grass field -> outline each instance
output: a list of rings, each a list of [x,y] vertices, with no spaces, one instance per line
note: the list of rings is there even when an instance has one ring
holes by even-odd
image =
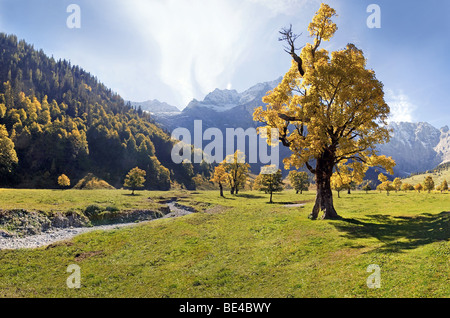
[[[218,191],[180,192],[157,192],[139,191],[139,196],[127,196],[125,191],[105,190],[95,192],[36,190],[0,190],[1,199],[0,208],[19,207],[37,210],[80,208],[88,204],[113,204],[119,208],[145,205],[162,197],[183,196],[183,203],[205,211],[174,219],[161,219],[126,228],[104,232],[96,231],[78,236],[72,240],[33,250],[0,251],[0,297],[263,297],[450,297],[450,193],[400,193],[356,192],[335,197],[335,207],[343,219],[330,221],[311,221],[307,217],[312,208],[315,193],[307,192],[301,195],[288,191],[273,195],[275,204],[268,204],[268,195],[257,192],[245,192],[235,196],[218,197]],[[71,289],[67,287],[67,267],[72,264],[79,264],[81,273],[81,288]],[[381,288],[368,288],[367,280],[371,273],[366,270],[371,263],[380,266]],[[285,204],[304,202],[305,207],[286,207]]]
[[[161,194],[165,192],[156,192],[149,196],[145,196],[146,192],[137,193],[137,196],[131,196],[130,191],[124,190],[51,190],[29,189],[24,190],[18,189],[0,189],[0,194],[1,200],[0,205],[0,209],[24,209],[30,211],[41,211],[45,213],[60,212],[65,212],[73,210],[83,211],[88,205],[97,205],[103,208],[112,207],[123,210],[156,207],[157,203],[153,201]]]

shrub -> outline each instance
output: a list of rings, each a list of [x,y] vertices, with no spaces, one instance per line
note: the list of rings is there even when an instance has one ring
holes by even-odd
[[[84,212],[85,215],[89,218],[93,218],[98,215],[102,212],[103,212],[103,209],[97,205],[90,205],[88,206],[87,206]]]
[[[113,213],[119,212],[120,211],[119,208],[118,208],[114,206],[107,206],[105,210],[108,212]]]

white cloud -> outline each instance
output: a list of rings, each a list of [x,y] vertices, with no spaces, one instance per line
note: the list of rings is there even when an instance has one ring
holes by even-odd
[[[185,105],[193,98],[198,98],[217,87],[223,88],[227,86],[240,60],[244,54],[248,38],[247,32],[251,32],[248,21],[251,21],[249,13],[241,2],[213,0],[206,1],[202,0],[182,1],[171,0],[155,1],[136,0],[124,6],[124,10],[129,10],[130,22],[135,24],[136,36],[143,40],[143,49],[158,57],[157,70],[161,80],[174,91],[181,103]]]
[[[298,14],[298,9],[303,8],[307,5],[312,5],[317,6],[316,4],[321,2],[318,0],[247,0],[250,2],[258,4],[264,6],[270,10],[274,15],[280,14],[291,15]]]
[[[295,14],[297,9],[309,2],[305,0],[284,0],[280,1],[258,0],[182,0],[136,0],[127,2],[117,1],[117,4],[127,17],[127,28],[133,28],[136,41],[142,41],[142,50],[148,51],[149,59],[155,59],[154,66],[149,72],[157,73],[162,82],[173,91],[172,98],[181,108],[194,98],[201,99],[206,94],[216,88],[236,87],[236,74],[244,67],[251,72],[252,68],[247,63],[259,63],[258,67],[261,68],[261,56],[268,56],[267,47],[268,39],[276,45],[278,29],[286,24],[277,18],[284,13]],[[240,76],[254,75],[248,72]],[[280,45],[279,53],[284,54]],[[148,93],[155,98],[153,92]]]
[[[385,98],[386,102],[390,107],[391,113],[389,117],[389,122],[413,122],[415,118],[414,113],[417,108],[409,99],[410,98],[400,90],[398,90],[395,92],[389,89],[387,89],[385,93]]]

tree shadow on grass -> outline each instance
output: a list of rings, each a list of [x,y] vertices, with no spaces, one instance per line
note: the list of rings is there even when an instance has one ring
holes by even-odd
[[[273,203],[271,204],[278,205],[291,205],[296,203],[292,201],[273,201]]]
[[[257,198],[264,198],[264,196],[251,194],[245,193],[241,193],[234,196],[239,197],[252,199]]]
[[[236,198],[225,196],[223,196],[219,198],[222,198],[220,199],[229,200],[236,200]]]
[[[421,246],[440,241],[448,241],[450,237],[450,212],[442,212],[437,214],[424,213],[414,217],[382,215],[366,215],[366,219],[362,220],[351,218],[342,218],[340,222],[336,222],[334,225],[338,230],[345,233],[344,237],[351,239],[375,238],[384,243],[380,250],[387,252],[402,252],[405,250],[414,249]]]

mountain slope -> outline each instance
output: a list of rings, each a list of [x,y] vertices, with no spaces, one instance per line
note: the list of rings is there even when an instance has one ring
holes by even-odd
[[[426,177],[430,176],[432,177],[436,187],[440,185],[441,185],[444,180],[448,182],[450,182],[450,162],[449,162],[442,164],[435,168],[422,173],[412,175],[402,180],[402,182],[407,183],[414,185],[420,183],[424,184],[423,183]]]
[[[445,129],[440,130],[427,123],[421,122],[417,123],[400,122],[396,123],[390,123],[389,126],[393,131],[391,135],[391,139],[389,143],[378,146],[379,151],[383,154],[393,157],[397,164],[395,169],[397,174],[401,176],[406,176],[415,173],[421,172],[432,169],[446,161],[450,154],[450,149],[448,146],[450,142],[450,138],[449,134],[444,132]]]
[[[440,131],[441,132],[440,139],[440,140],[436,147],[434,148],[440,157],[442,161],[441,164],[445,163],[450,162],[450,131],[448,126],[444,126]]]
[[[172,115],[160,113],[155,113],[154,118],[164,129],[170,132],[179,127],[187,128],[191,134],[194,139],[194,122],[199,119],[201,122],[202,133],[209,128],[218,128],[225,137],[227,128],[241,128],[246,131],[249,128],[255,128],[259,125],[253,119],[253,112],[255,108],[263,105],[262,99],[268,91],[273,89],[280,83],[282,78],[281,77],[274,81],[257,84],[246,90],[240,93],[235,90],[224,90],[216,89],[210,93],[201,101],[193,100],[185,107],[181,113]],[[251,169],[252,173],[259,174],[262,163],[251,163]],[[280,147],[281,158],[287,155],[289,150],[284,147]],[[241,149],[249,159],[249,143],[247,139],[246,144],[246,149]],[[224,155],[226,155],[226,137],[223,141]],[[203,141],[203,147],[210,143],[210,141]]]
[[[191,167],[173,164],[170,155],[173,142],[167,134],[155,124],[148,114],[137,112],[125,104],[122,98],[103,85],[94,77],[77,66],[73,66],[65,60],[56,61],[46,56],[42,50],[38,51],[24,41],[18,41],[16,36],[0,34],[0,125],[5,126],[10,138],[14,143],[19,161],[11,173],[1,173],[0,178],[0,186],[37,187],[56,187],[57,176],[63,173],[69,176],[73,184],[90,172],[116,187],[122,187],[124,177],[131,168],[137,166],[147,171],[147,180],[145,187],[149,189],[168,189],[173,180],[191,187]]]
[[[142,111],[146,111],[152,113],[178,113],[181,111],[175,106],[173,106],[168,104],[164,102],[161,102],[155,99],[156,100],[150,100],[142,102],[135,102],[129,101],[130,105],[136,108],[136,109],[140,108]]]
[[[191,131],[193,131],[194,120],[202,120],[204,130],[205,129],[213,127],[223,130],[227,128],[236,128],[240,127],[245,129],[256,126],[252,116],[254,108],[262,105],[262,97],[266,95],[267,91],[272,90],[281,81],[281,77],[274,81],[257,84],[240,94],[235,90],[224,90],[216,89],[212,92],[206,95],[203,101],[193,100],[185,107],[181,113],[170,116],[155,114],[155,119],[165,128],[170,131],[178,127],[183,127],[187,128]]]

